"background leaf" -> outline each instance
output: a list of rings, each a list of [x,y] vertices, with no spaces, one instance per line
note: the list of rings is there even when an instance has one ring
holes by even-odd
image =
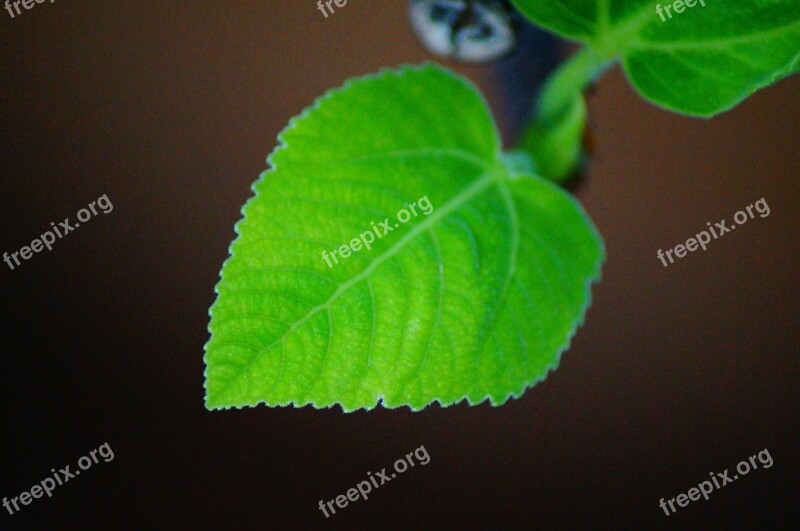
[[[650,0],[511,0],[532,21],[561,35],[586,42],[603,57],[619,57],[631,82],[646,99],[674,111],[699,116],[710,116],[731,108],[756,91],[798,71],[800,67],[800,2],[793,0],[704,0],[705,8],[699,2],[681,13],[672,12],[672,19],[664,15],[665,21],[656,13],[656,6],[669,4]]]
[[[502,403],[542,378],[557,362],[588,307],[590,282],[597,279],[603,256],[601,239],[575,200],[555,185],[535,176],[517,173],[501,154],[499,136],[481,95],[465,81],[435,66],[397,70],[353,81],[321,98],[280,135],[281,144],[269,158],[270,169],[254,185],[255,196],[247,203],[217,289],[218,297],[211,309],[210,340],[206,348],[206,404],[210,409],[259,404],[330,406],[339,403],[346,411],[383,405],[419,409],[436,400],[446,405],[459,401]],[[426,195],[434,211],[416,217],[330,268],[321,257],[388,217],[393,224],[398,210]]]

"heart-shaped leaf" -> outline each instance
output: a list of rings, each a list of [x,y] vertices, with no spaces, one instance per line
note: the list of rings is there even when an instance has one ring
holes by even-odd
[[[619,57],[630,80],[643,96],[655,103],[675,111],[698,116],[710,116],[731,108],[756,91],[800,70],[800,3],[796,0],[680,0],[676,2],[648,0],[511,0],[532,21],[564,36],[587,42],[603,58]]]
[[[206,406],[211,409],[257,405],[341,405],[346,412],[382,403],[388,407],[407,405],[416,410],[437,400],[445,406],[459,401],[503,403],[543,378],[555,366],[584,315],[604,254],[600,237],[578,203],[556,185],[518,169],[520,165],[501,153],[499,136],[482,97],[469,83],[434,65],[391,71],[353,81],[321,98],[280,134],[280,145],[268,159],[270,167],[254,185],[255,196],[245,205],[228,261],[224,264],[209,327],[212,336],[206,347]]]

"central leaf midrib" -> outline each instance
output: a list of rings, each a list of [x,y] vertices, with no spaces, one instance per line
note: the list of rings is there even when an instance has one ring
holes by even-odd
[[[618,21],[613,21],[603,28],[598,17],[598,30],[589,43],[597,50],[608,52],[612,50],[615,55],[622,55],[634,48],[645,48],[662,47],[654,41],[646,41],[638,38],[642,29],[652,23],[651,16],[651,10],[649,6],[643,6],[641,9]],[[800,22],[796,21],[786,25],[755,33],[727,38],[718,38],[706,40],[701,39],[693,42],[701,45],[711,43],[727,43],[747,42],[763,37],[772,36],[794,29]],[[692,43],[685,43],[678,41],[671,41],[662,46],[665,47],[690,47]]]
[[[744,34],[706,39],[699,39],[691,41],[651,41],[639,39],[635,39],[629,42],[629,49],[633,48],[640,49],[668,49],[673,48],[688,49],[692,49],[696,48],[700,49],[721,47],[723,48],[732,44],[746,43],[761,39],[779,36],[796,29],[800,29],[800,21],[794,21],[792,23],[765,30]]]
[[[489,187],[498,179],[497,172],[488,162],[458,157],[486,170],[466,188],[421,222],[415,226],[395,244],[390,247],[373,261],[362,271],[341,285],[334,292],[325,302],[313,308],[303,317],[297,321],[278,338],[265,347],[263,351],[257,354],[234,376],[228,379],[227,385],[218,392],[223,393],[230,387],[231,383],[247,372],[254,363],[274,347],[282,342],[320,311],[326,309],[345,292],[366,278],[381,264],[395,255],[410,241],[448,215],[462,206]]]
[[[650,11],[649,6],[643,6],[642,8],[633,12],[627,17],[615,21],[611,19],[609,13],[607,24],[603,28],[598,17],[598,31],[589,41],[590,45],[597,50],[612,55],[621,55],[625,50],[630,41],[629,37],[638,33],[642,28],[648,24]]]

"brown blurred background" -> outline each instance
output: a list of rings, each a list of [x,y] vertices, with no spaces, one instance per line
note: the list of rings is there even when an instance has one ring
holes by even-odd
[[[637,96],[617,68],[602,80],[590,103],[597,148],[591,171],[576,191],[607,241],[608,260],[586,321],[555,374],[505,407],[432,407],[420,413],[383,409],[346,415],[337,410],[260,408],[210,413],[203,409],[203,347],[214,286],[242,206],[281,128],[319,95],[348,78],[385,67],[431,60],[409,32],[404,2],[352,2],[325,20],[311,1],[142,3],[59,0],[38,5],[14,19],[0,11],[0,107],[2,111],[1,252],[15,252],[50,226],[106,193],[115,210],[90,222],[13,271],[0,263],[3,340],[0,496],[13,497],[107,441],[116,455],[13,516],[0,511],[0,529],[301,529],[328,526],[352,529],[486,528],[601,529],[685,528],[706,529],[789,528],[798,493],[798,326],[800,174],[800,78],[784,81],[710,122],[660,111]],[[773,211],[665,269],[656,258],[656,250],[669,248],[763,197]],[[432,459],[326,520],[317,506],[423,444]],[[667,518],[657,505],[767,447],[775,466],[756,471]],[[496,69],[457,68],[486,88],[507,129],[519,116],[506,116]]]

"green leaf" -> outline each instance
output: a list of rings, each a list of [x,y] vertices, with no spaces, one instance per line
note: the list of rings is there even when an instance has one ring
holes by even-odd
[[[496,405],[520,395],[554,368],[589,306],[590,284],[597,279],[604,255],[601,238],[577,202],[555,185],[525,171],[520,159],[502,155],[495,125],[480,94],[468,82],[436,66],[400,69],[352,81],[320,99],[280,133],[280,145],[267,160],[271,169],[262,174],[236,228],[238,235],[222,271],[209,327],[211,338],[206,347],[206,407],[213,409],[264,404],[326,407],[339,403],[345,411],[376,406],[421,408],[435,401],[448,405],[466,399],[473,405],[488,399]],[[392,231],[376,239],[369,250],[363,247],[329,267],[323,257],[387,219]],[[400,224],[396,213],[417,202],[417,215]]]
[[[701,0],[696,0],[693,8],[684,6],[682,13],[675,13],[672,3],[647,0],[511,0],[532,21],[561,35],[586,42],[603,58],[620,58],[629,79],[643,96],[653,102],[674,111],[699,116],[711,116],[731,108],[756,91],[800,70],[800,3],[796,0]],[[657,5],[662,6],[663,20],[656,10]],[[669,4],[671,19],[663,10]]]

